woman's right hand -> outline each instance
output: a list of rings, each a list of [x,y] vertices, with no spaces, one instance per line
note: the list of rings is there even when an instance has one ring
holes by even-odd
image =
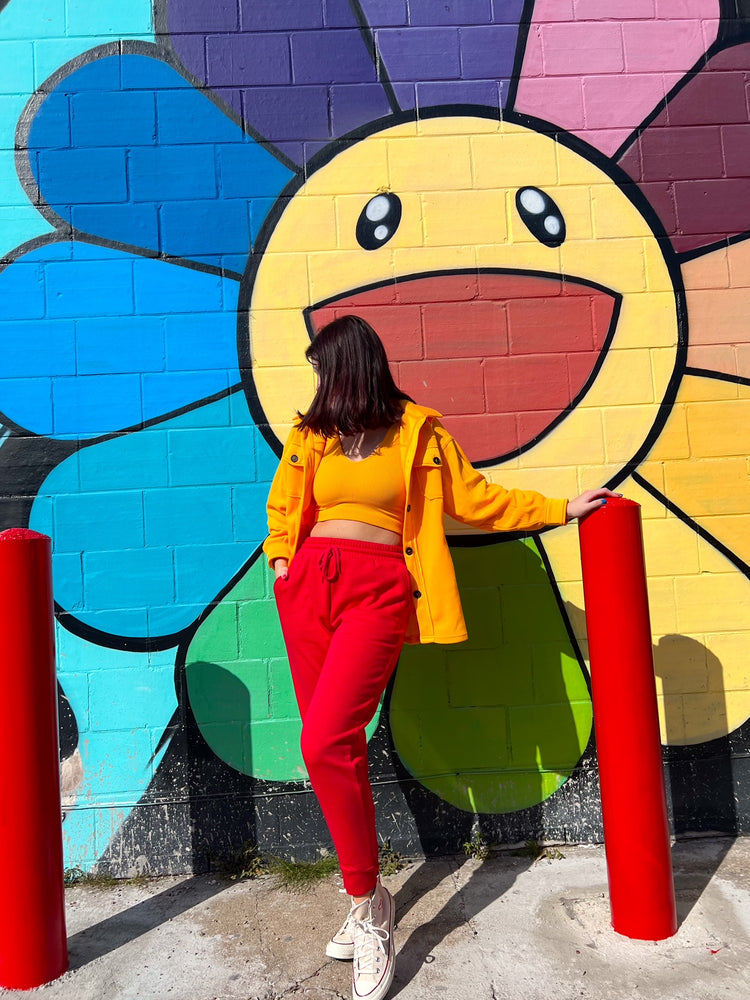
[[[288,560],[283,558],[277,558],[274,562],[273,567],[276,579],[286,579],[288,575]]]
[[[568,522],[576,518],[582,519],[606,503],[607,498],[620,498],[623,494],[614,492],[606,488],[585,491],[585,492],[567,503],[567,518]]]

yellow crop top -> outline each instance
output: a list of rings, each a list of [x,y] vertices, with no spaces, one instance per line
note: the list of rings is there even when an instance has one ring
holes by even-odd
[[[335,436],[326,450],[316,472],[313,484],[313,496],[317,509],[317,521],[325,521],[335,519],[355,520],[400,533],[403,531],[406,494],[399,436],[399,424],[394,424],[387,432],[379,447],[365,459],[353,461],[344,454],[339,437]]]

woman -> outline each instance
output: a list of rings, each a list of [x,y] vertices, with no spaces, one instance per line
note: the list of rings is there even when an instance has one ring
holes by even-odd
[[[393,900],[378,878],[378,849],[372,793],[369,781],[365,732],[394,669],[404,641],[452,643],[468,639],[456,579],[443,527],[444,513],[468,525],[489,530],[532,531],[588,514],[615,494],[606,489],[588,491],[572,501],[549,499],[533,491],[506,490],[475,471],[433,410],[417,405],[394,384],[382,343],[370,325],[357,316],[344,316],[323,327],[305,353],[319,378],[315,398],[289,434],[268,501],[269,535],[263,547],[275,574],[274,590],[303,726],[301,748],[311,782],[327,822],[339,859],[346,891],[353,898],[347,920],[325,949],[330,957],[353,960],[353,1000],[382,1000],[394,973]]]

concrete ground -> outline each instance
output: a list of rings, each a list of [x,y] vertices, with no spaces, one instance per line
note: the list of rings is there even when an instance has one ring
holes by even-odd
[[[640,996],[655,1000],[739,1000],[750,995],[750,838],[693,840],[676,844],[672,850],[680,928],[673,938],[657,943],[633,941],[611,930],[604,851],[599,847],[563,847],[564,858],[535,860],[500,853],[483,862],[460,857],[416,863],[384,881],[396,899],[398,961],[389,999],[418,1000],[429,997],[475,1000],[629,1000]],[[46,1000],[281,1000],[330,1000],[350,997],[350,964],[325,959],[324,948],[328,935],[338,928],[348,903],[332,877],[304,893],[290,893],[270,875],[253,882],[227,883],[210,876],[157,878],[142,886],[124,885],[110,889],[76,888],[66,891],[70,969],[61,979],[40,989]],[[0,990],[5,998],[32,994]]]

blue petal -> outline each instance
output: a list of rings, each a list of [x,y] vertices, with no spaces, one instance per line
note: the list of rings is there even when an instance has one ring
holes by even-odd
[[[146,638],[167,644],[182,630],[189,626],[246,562],[266,535],[265,501],[277,460],[254,424],[242,392],[236,393],[141,431],[92,445],[57,466],[42,486],[32,508],[31,527],[53,537],[53,575],[56,600],[67,613],[66,625],[75,631],[75,622],[108,634],[115,643],[128,638]]]
[[[0,384],[0,411],[11,421],[32,432],[57,438],[86,438],[141,424],[239,383],[236,343],[236,316],[239,282],[216,275],[81,242],[56,242],[37,247],[6,268],[0,275],[3,380]]]
[[[255,200],[275,198],[293,173],[247,135],[206,97],[166,62],[143,54],[126,53],[97,59],[75,69],[42,101],[29,127],[27,143],[32,173],[48,206],[77,230],[171,256],[185,257],[240,273],[244,268],[251,240],[251,217],[259,215]]]

